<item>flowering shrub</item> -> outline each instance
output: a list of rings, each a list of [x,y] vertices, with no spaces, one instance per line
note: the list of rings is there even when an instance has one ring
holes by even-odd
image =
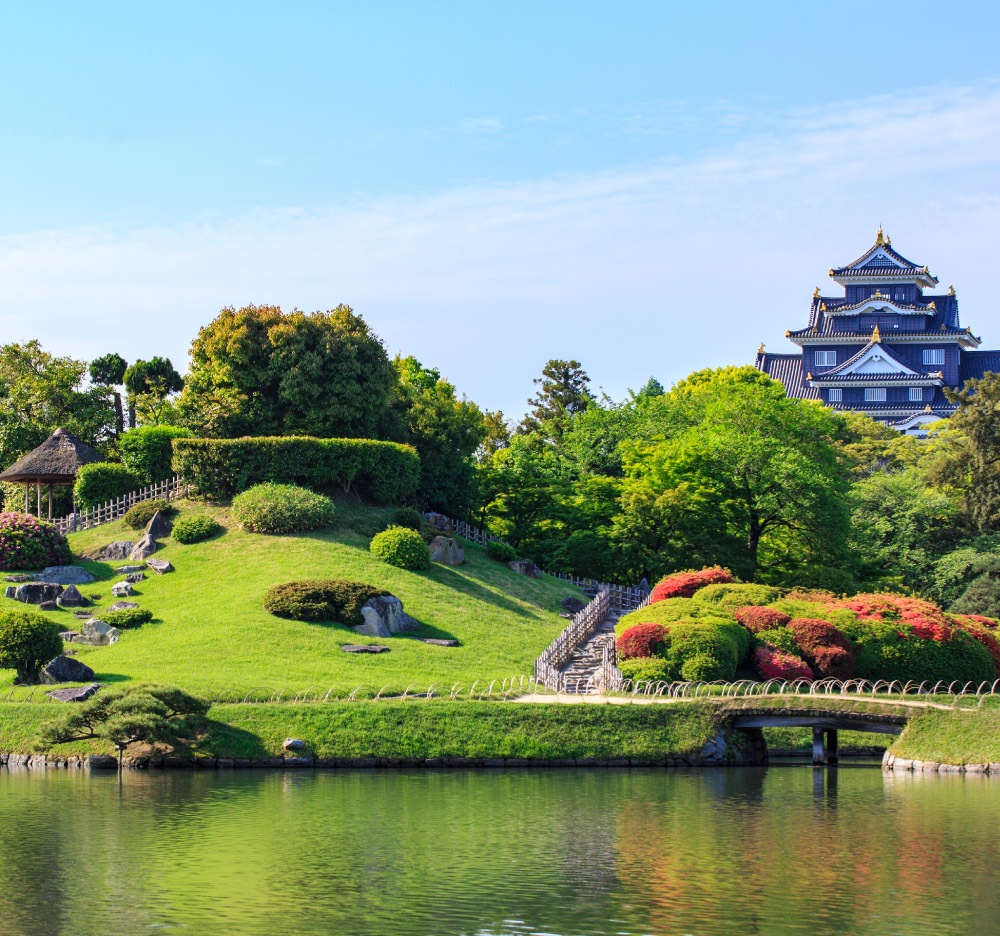
[[[782,590],[773,586],[744,583],[714,583],[703,587],[695,593],[694,599],[704,605],[713,607],[717,610],[732,613],[738,608],[752,605],[765,606],[781,597]]]
[[[53,527],[30,515],[10,512],[0,513],[0,571],[41,568],[46,566],[68,564],[72,558],[66,538]]]
[[[629,628],[617,638],[617,653],[619,658],[623,660],[661,656],[668,643],[668,628],[661,624],[653,623],[642,623]]]
[[[984,647],[989,653],[992,659],[997,676],[1000,676],[1000,643],[991,631],[990,626],[996,627],[996,622],[990,619],[977,616],[955,616],[953,620],[957,628],[965,632]]]
[[[963,626],[964,622],[970,622],[981,625],[994,632],[998,626],[998,620],[978,615],[952,615],[953,620],[957,620],[958,626]]]
[[[852,651],[836,646],[817,647],[809,660],[818,676],[843,680],[851,678],[854,672],[855,661]]]
[[[751,605],[737,609],[735,613],[736,620],[751,633],[756,634],[763,631],[785,626],[792,620],[789,615],[779,610],[771,608]]]
[[[688,571],[671,574],[660,580],[653,589],[650,598],[650,604],[667,599],[680,597],[689,598],[693,596],[695,592],[706,585],[718,583],[730,583],[734,581],[732,574],[726,569],[719,567],[711,567],[696,571]]]
[[[791,621],[788,626],[804,658],[811,663],[815,671],[822,676],[844,679],[853,675],[854,663],[853,649],[846,635],[831,623],[820,619],[796,618]]]
[[[810,667],[800,658],[790,653],[766,644],[757,648],[754,655],[754,661],[760,676],[764,679],[813,679],[813,673]]]

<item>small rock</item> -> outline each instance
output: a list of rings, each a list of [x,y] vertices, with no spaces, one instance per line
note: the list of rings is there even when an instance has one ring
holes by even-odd
[[[127,558],[132,561],[141,560],[145,560],[154,553],[158,547],[154,538],[146,531],[141,538],[134,544]]]
[[[119,640],[120,634],[118,628],[109,625],[105,622],[95,618],[87,621],[82,625],[80,636],[73,642],[97,646],[102,646],[115,643]]]
[[[143,571],[146,567],[142,565],[125,565],[115,569],[115,574],[120,575],[126,575],[137,572]]]
[[[115,541],[106,546],[99,555],[99,558],[103,560],[123,560],[128,559],[135,544],[133,541]]]
[[[62,655],[55,658],[43,667],[40,673],[40,681],[44,684],[55,684],[71,682],[85,682],[92,681],[95,677],[94,671],[87,665],[72,657]]]
[[[68,630],[66,631],[60,631],[60,638],[65,642],[72,642],[81,634],[77,631]]]
[[[305,741],[298,739],[288,738],[282,743],[283,750],[304,750],[307,746]]]
[[[90,769],[118,769],[118,764],[117,758],[112,755],[87,755],[83,762],[83,766]]]
[[[118,598],[124,598],[134,595],[134,590],[129,582],[125,581],[114,584],[111,589],[112,596]]]
[[[60,607],[85,607],[90,604],[89,600],[82,595],[74,584],[69,584],[56,600],[56,604]]]
[[[85,620],[90,618],[94,616],[92,611],[86,610],[77,610],[73,612],[74,617]]]
[[[423,642],[434,646],[451,647],[457,647],[462,645],[458,640],[452,639],[424,638],[416,638]]]
[[[145,580],[147,576],[142,572],[134,572],[127,575],[125,579],[126,582],[132,584],[137,584]]]
[[[173,571],[173,567],[169,561],[161,559],[147,559],[146,562],[147,567],[158,574],[165,574]]]
[[[57,610],[57,605],[55,601],[42,601],[38,606],[38,610],[43,611],[53,611]]]
[[[21,583],[34,581],[34,576],[29,574],[14,574],[6,576],[5,581],[15,583]]]
[[[542,573],[540,568],[530,560],[520,559],[507,562],[507,566],[513,571],[531,578],[540,578]]]
[[[571,616],[577,614],[587,606],[586,603],[573,596],[568,596],[561,601],[561,606],[565,611],[569,612]]]
[[[438,513],[430,512],[424,514],[424,518],[432,527],[443,532],[448,536],[451,536],[453,532],[453,526],[451,520],[447,517]]]
[[[94,576],[80,567],[71,565],[47,567],[34,576],[35,581],[68,585],[88,584],[95,580]]]
[[[14,597],[16,601],[32,604],[40,604],[47,601],[53,602],[65,590],[61,584],[40,582],[33,582],[16,586]]]
[[[108,610],[113,611],[126,610],[135,609],[139,607],[138,603],[126,601],[117,601],[110,606]]]
[[[9,599],[16,600],[16,592],[17,590],[15,586],[11,585],[6,587],[5,592],[5,597]]]
[[[350,653],[378,653],[389,652],[390,648],[386,646],[378,645],[355,645],[347,644],[340,647],[342,651]]]
[[[453,537],[436,536],[429,545],[430,557],[433,562],[453,566],[457,566],[463,564],[465,560],[464,550]]]
[[[74,688],[58,689],[47,692],[46,695],[56,701],[69,702],[82,702],[93,696],[100,688],[100,684],[96,683],[92,683],[86,686]]]

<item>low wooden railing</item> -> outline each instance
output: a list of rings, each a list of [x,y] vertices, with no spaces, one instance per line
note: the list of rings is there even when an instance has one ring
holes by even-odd
[[[141,502],[153,499],[173,500],[187,495],[188,485],[178,477],[152,484],[92,508],[77,511],[66,517],[50,521],[62,534],[93,528],[120,519],[132,507]]]
[[[599,593],[587,606],[575,615],[570,623],[536,660],[534,666],[534,679],[548,688],[558,691],[562,688],[563,676],[561,670],[569,661],[573,653],[583,645],[603,624],[611,612],[611,597],[609,589]]]

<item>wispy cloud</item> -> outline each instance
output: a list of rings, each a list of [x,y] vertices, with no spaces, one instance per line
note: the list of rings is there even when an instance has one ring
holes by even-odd
[[[900,250],[958,288],[964,322],[1000,347],[1000,321],[993,312],[992,280],[1000,215],[1000,90],[989,88],[939,88],[786,115],[694,158],[673,158],[596,173],[454,189],[420,198],[389,199],[358,205],[297,206],[224,220],[138,230],[79,228],[0,238],[0,326],[7,341],[39,336],[54,351],[86,357],[115,349],[129,357],[161,353],[183,362],[190,339],[223,305],[268,302],[314,310],[347,301],[365,315],[388,344],[438,367],[481,404],[518,412],[546,358],[574,356],[583,362],[593,378],[615,396],[655,374],[668,383],[698,367],[750,360],[760,340],[780,351],[784,329],[802,324],[811,292],[830,266],[851,260],[869,245],[879,222],[887,226]]]
[[[478,117],[474,118],[467,118],[459,121],[458,126],[459,130],[465,133],[475,134],[488,133],[496,133],[503,129],[503,123],[498,117]]]

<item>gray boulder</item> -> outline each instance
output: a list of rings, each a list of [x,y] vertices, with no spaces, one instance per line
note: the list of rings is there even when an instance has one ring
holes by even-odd
[[[91,683],[84,687],[62,689],[50,691],[46,695],[56,701],[69,702],[82,702],[93,696],[100,688],[100,684],[96,683]]]
[[[14,574],[6,576],[5,581],[13,583],[21,583],[34,581],[34,576],[30,574]]]
[[[125,580],[114,584],[111,589],[112,596],[116,598],[124,598],[132,596],[134,594],[134,590],[131,584]]]
[[[562,600],[561,605],[564,610],[570,613],[571,616],[577,614],[587,606],[586,603],[573,596],[568,596]]]
[[[56,604],[60,607],[64,608],[69,607],[85,607],[90,604],[89,600],[82,595],[78,590],[75,585],[69,584],[65,589],[56,599]]]
[[[432,561],[451,566],[457,566],[463,564],[465,560],[464,550],[453,537],[435,536],[429,545],[430,557]]]
[[[450,537],[453,532],[453,526],[451,520],[447,517],[439,513],[431,512],[424,514],[424,519],[433,527],[441,531]]]
[[[400,632],[406,629],[401,600],[392,596],[379,596],[368,601],[361,609],[361,613],[364,619],[364,623],[354,628],[356,632],[367,636],[384,638]]]
[[[510,569],[520,574],[533,578],[541,578],[541,569],[531,561],[523,559],[509,561],[507,564]]]
[[[127,601],[117,601],[110,606],[108,610],[111,611],[126,610],[135,609],[139,607],[138,603]]]
[[[134,573],[143,571],[146,567],[143,565],[125,565],[115,569],[115,574],[120,575],[128,575]]]
[[[339,647],[342,651],[350,653],[381,653],[390,651],[390,647],[379,645],[356,645],[346,644]]]
[[[68,585],[89,584],[95,580],[94,576],[81,567],[70,565],[48,567],[34,576],[35,581]]]
[[[133,541],[116,541],[111,543],[103,549],[98,557],[103,560],[124,560],[128,559],[135,544]]]
[[[44,684],[55,684],[71,682],[85,682],[92,681],[95,677],[94,671],[88,666],[71,656],[61,655],[49,662],[40,672],[40,681]]]
[[[133,572],[126,575],[125,581],[131,584],[137,584],[145,580],[146,577],[144,572]]]
[[[16,600],[16,593],[17,589],[16,586],[11,585],[6,587],[5,592],[5,597],[9,599]]]
[[[165,574],[173,571],[173,567],[169,561],[161,559],[147,559],[146,564],[149,569],[158,574]]]
[[[44,602],[55,601],[64,590],[63,586],[56,583],[36,582],[17,585],[13,598],[20,602],[39,605]]]
[[[154,540],[169,536],[172,531],[172,525],[163,514],[161,511],[157,510],[153,515],[145,528],[145,535],[149,536]]]
[[[305,741],[298,739],[288,738],[284,741],[282,746],[284,750],[303,750],[307,746]]]
[[[115,643],[119,640],[120,634],[118,628],[109,625],[105,622],[98,619],[91,619],[83,623],[79,637],[73,642],[96,646],[103,646]]]
[[[56,602],[51,600],[47,600],[42,602],[37,606],[39,611],[53,611],[57,610],[57,606]]]
[[[145,560],[157,550],[157,544],[155,540],[148,532],[144,532],[143,536],[134,544],[127,558],[131,561]]]

